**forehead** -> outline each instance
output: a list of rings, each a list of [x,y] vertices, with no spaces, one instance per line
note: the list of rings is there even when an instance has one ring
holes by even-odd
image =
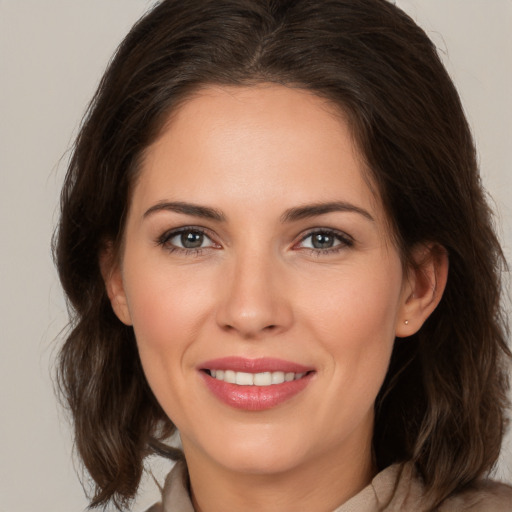
[[[283,203],[283,208],[313,201],[357,200],[365,203],[365,208],[380,209],[379,202],[369,186],[367,172],[343,112],[328,101],[305,90],[268,84],[253,87],[211,86],[200,90],[181,105],[169,118],[156,141],[145,152],[133,200],[138,203],[159,200],[182,200],[192,196],[195,201],[210,203],[230,199],[245,201],[246,208],[261,206],[267,201],[273,199]]]

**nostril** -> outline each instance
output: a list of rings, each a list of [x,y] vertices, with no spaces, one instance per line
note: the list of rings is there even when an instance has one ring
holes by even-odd
[[[279,328],[279,324],[270,324],[259,329],[253,329],[249,327],[245,326],[245,328],[239,328],[235,325],[225,324],[221,326],[223,331],[227,333],[231,333],[236,332],[244,338],[250,338],[257,337],[263,333],[272,334],[278,332]]]

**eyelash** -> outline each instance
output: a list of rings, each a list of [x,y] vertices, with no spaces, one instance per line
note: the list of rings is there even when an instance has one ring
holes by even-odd
[[[319,257],[327,255],[335,254],[343,250],[354,246],[354,239],[347,234],[337,230],[324,228],[322,229],[315,229],[306,233],[294,247],[302,243],[309,238],[316,235],[322,235],[334,238],[339,243],[332,247],[323,249],[310,247],[298,247],[299,250],[306,251],[313,255]]]
[[[156,241],[156,245],[164,247],[169,253],[179,252],[185,255],[189,255],[200,256],[205,249],[216,248],[220,248],[220,245],[213,241],[212,237],[205,229],[193,226],[186,226],[184,227],[164,232]],[[185,233],[192,233],[204,236],[206,238],[212,242],[212,244],[206,247],[190,248],[180,247],[170,243],[170,240]]]
[[[166,249],[169,253],[180,252],[186,256],[191,255],[198,256],[202,254],[204,250],[212,248],[219,249],[221,246],[214,241],[212,236],[203,228],[191,226],[184,227],[164,232],[156,241],[156,244]],[[306,251],[313,255],[320,257],[325,255],[337,253],[347,248],[353,247],[354,243],[353,238],[343,232],[337,230],[324,228],[311,230],[301,237],[299,241],[292,246],[298,250]],[[180,247],[170,243],[170,240],[186,233],[193,233],[203,236],[211,241],[211,245],[206,247],[190,248]],[[335,246],[325,249],[310,247],[300,247],[299,245],[309,238],[317,235],[323,235],[328,237],[332,237],[338,242]]]

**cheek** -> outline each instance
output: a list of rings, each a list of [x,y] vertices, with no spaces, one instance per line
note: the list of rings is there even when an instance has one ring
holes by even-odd
[[[303,289],[303,302],[311,320],[326,337],[340,340],[345,340],[347,344],[354,344],[354,348],[374,340],[394,338],[396,320],[400,307],[402,275],[400,262],[391,262],[387,265],[365,265],[358,268],[346,268],[336,274],[331,274],[324,279],[319,278]]]
[[[394,343],[397,318],[400,308],[402,271],[399,262],[375,271],[371,266],[361,268],[360,271],[347,272],[326,282],[325,287],[317,287],[315,294],[309,296],[309,326],[315,333],[315,337],[322,345],[328,355],[333,388],[351,389],[353,393],[344,395],[354,397],[356,402],[364,395],[364,402],[369,406],[378,392],[386,373]]]
[[[129,307],[141,362],[149,385],[159,402],[172,420],[179,423],[180,416],[175,412],[183,409],[182,397],[186,397],[192,405],[195,399],[188,389],[186,378],[193,366],[193,361],[190,356],[193,351],[194,343],[211,307],[212,290],[205,288],[204,278],[193,273],[170,269],[168,265],[141,266],[132,261],[126,262],[126,289]]]
[[[180,383],[179,378],[191,365],[187,357],[200,329],[211,309],[212,289],[205,286],[208,282],[200,272],[184,272],[183,269],[169,268],[165,261],[158,264],[144,266],[133,260],[125,262],[128,304],[142,364],[149,384],[159,399],[162,390],[174,389]]]

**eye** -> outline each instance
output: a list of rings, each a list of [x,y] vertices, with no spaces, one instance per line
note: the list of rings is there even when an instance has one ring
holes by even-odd
[[[220,247],[202,230],[197,228],[180,228],[180,229],[167,232],[162,235],[158,240],[158,244],[163,246],[172,251],[178,250],[197,252],[203,249],[212,247],[216,248]]]
[[[309,233],[301,239],[297,247],[307,249],[326,252],[339,250],[345,247],[349,247],[353,245],[353,241],[352,238],[345,234],[334,230],[318,230]]]
[[[184,231],[180,233],[175,235],[168,240],[173,245],[184,248],[189,249],[195,249],[203,246],[205,240],[210,240],[202,232],[194,231]]]

